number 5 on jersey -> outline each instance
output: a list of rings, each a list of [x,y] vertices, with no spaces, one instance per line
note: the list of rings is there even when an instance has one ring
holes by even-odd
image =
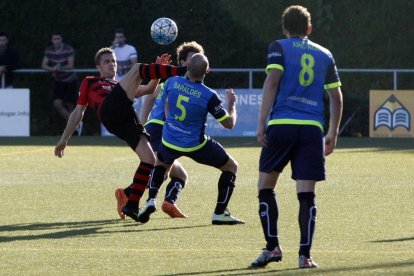
[[[184,102],[188,102],[189,101],[189,97],[184,96],[180,94],[178,97],[176,105],[177,108],[181,110],[181,116],[175,115],[175,119],[181,121],[185,120],[186,116],[186,110],[183,104],[182,105],[183,100]]]

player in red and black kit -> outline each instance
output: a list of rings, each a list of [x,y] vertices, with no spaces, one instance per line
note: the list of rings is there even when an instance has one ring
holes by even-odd
[[[126,204],[122,209],[122,213],[138,222],[138,209],[139,201],[146,188],[155,159],[154,155],[149,142],[150,138],[141,124],[133,106],[134,98],[154,92],[160,78],[166,78],[177,75],[184,75],[187,67],[178,67],[169,65],[169,55],[165,54],[157,58],[157,63],[147,64],[137,63],[131,69],[119,82],[115,81],[115,76],[117,68],[115,54],[111,48],[102,48],[95,55],[96,66],[101,77],[86,77],[81,84],[80,93],[75,110],[71,113],[66,127],[60,139],[55,148],[54,152],[57,157],[63,157],[64,150],[71,136],[82,119],[88,105],[93,109],[100,120],[110,132],[126,142],[137,154],[141,161],[135,173],[131,186],[131,193]],[[143,79],[152,79],[145,87],[140,85]]]

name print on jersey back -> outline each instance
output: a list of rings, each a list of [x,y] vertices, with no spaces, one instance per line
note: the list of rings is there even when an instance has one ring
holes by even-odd
[[[201,92],[200,91],[186,85],[175,82],[174,84],[174,88],[187,94],[195,97],[200,98],[201,94]]]

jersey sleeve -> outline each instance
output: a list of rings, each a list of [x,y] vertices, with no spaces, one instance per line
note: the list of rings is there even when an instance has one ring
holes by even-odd
[[[324,87],[326,89],[330,89],[334,88],[342,86],[341,85],[341,84],[337,68],[335,62],[334,58],[332,56],[331,61],[327,72],[326,81]]]
[[[225,119],[229,116],[227,112],[224,108],[222,102],[216,93],[214,93],[212,97],[209,99],[207,107],[208,112],[219,122]]]
[[[268,74],[270,70],[275,69],[281,70],[283,73],[284,69],[284,62],[283,49],[279,42],[277,41],[273,41],[269,46],[267,60],[268,58],[268,63],[266,69],[266,74]]]
[[[138,56],[137,51],[135,47],[131,45],[130,50],[129,58],[131,59],[138,58]]]
[[[86,77],[82,82],[80,86],[79,96],[77,102],[77,104],[82,105],[88,105],[88,98],[89,86],[88,77]]]
[[[158,95],[156,100],[158,100],[160,105],[165,106],[167,99],[167,95],[166,90],[165,83],[163,83],[159,86],[161,86],[161,90],[159,94]]]

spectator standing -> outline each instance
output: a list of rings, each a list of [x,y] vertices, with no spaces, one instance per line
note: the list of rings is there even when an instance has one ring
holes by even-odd
[[[74,72],[68,72],[65,70],[74,68],[75,60],[75,51],[71,46],[63,42],[63,35],[59,32],[53,32],[51,39],[51,45],[46,48],[41,67],[51,72],[53,79],[54,77],[53,98],[53,105],[62,117],[67,121],[71,112],[73,111],[77,101],[78,93],[77,74]]]
[[[114,50],[117,61],[117,68],[118,68],[116,76],[116,80],[120,80],[131,68],[138,60],[138,55],[135,47],[131,45],[126,43],[126,38],[124,29],[115,29],[115,34],[113,44],[111,48]]]
[[[9,38],[8,34],[4,32],[0,32],[0,76],[1,84],[0,88],[13,88],[13,83],[14,75],[13,70],[17,69],[19,62],[17,51],[14,49],[9,47]]]

